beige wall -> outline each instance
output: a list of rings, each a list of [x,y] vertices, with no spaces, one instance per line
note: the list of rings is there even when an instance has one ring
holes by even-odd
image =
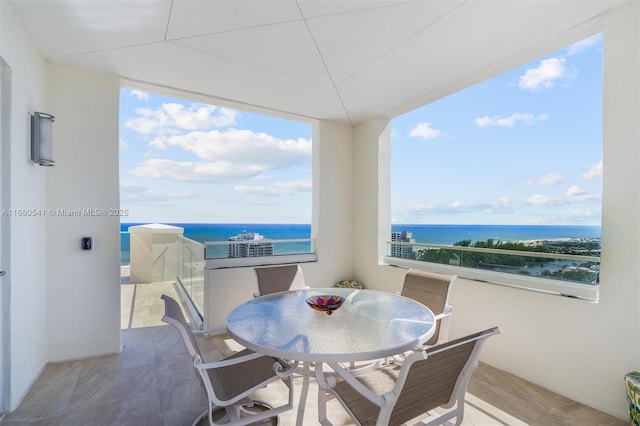
[[[639,78],[640,62],[639,7],[637,2],[631,2],[603,17],[604,39],[604,157],[601,283],[599,304],[546,294],[461,279],[456,282],[451,298],[454,309],[451,338],[496,325],[501,325],[505,333],[488,341],[481,356],[482,360],[572,399],[623,419],[627,416],[623,374],[640,368],[639,308],[640,304],[640,260],[639,185],[640,97]],[[363,278],[371,287],[395,291],[400,288],[404,271],[379,264],[380,254],[370,249],[376,241],[372,238],[382,225],[364,214],[355,229],[354,238],[368,248],[354,251],[355,275]],[[356,144],[354,190],[357,199],[371,211],[375,211],[388,195],[383,192],[378,201],[372,198],[376,191],[370,190],[378,178],[373,174],[385,160],[375,156],[371,148],[380,143],[375,134],[375,122],[363,124],[366,129],[356,131]]]
[[[10,207],[14,209],[89,208],[115,208],[119,207],[118,176],[118,113],[119,81],[117,77],[46,63],[15,15],[10,2],[0,2],[0,55],[11,69],[12,83],[10,156],[11,162]],[[119,217],[90,217],[56,218],[44,214],[34,217],[12,217],[10,221],[10,241],[11,261],[2,285],[10,285],[10,335],[9,346],[11,362],[9,408],[15,409],[46,363],[50,361],[91,356],[119,351]],[[34,111],[48,112],[57,117],[54,126],[54,157],[57,165],[48,169],[30,162],[30,114]],[[94,238],[94,250],[87,252],[80,251],[80,237],[88,235]]]
[[[47,328],[49,341],[48,350],[49,362],[120,352],[120,263],[119,217],[108,212],[119,208],[119,149],[118,118],[120,85],[118,77],[54,63],[50,63],[48,69],[48,96],[49,112],[56,116],[54,151],[55,166],[46,170],[47,209],[83,209],[104,210],[94,217],[82,213],[80,217],[47,216]],[[81,250],[81,237],[93,237],[93,249],[88,251]]]
[[[9,353],[13,367],[10,373],[10,387],[9,404],[12,409],[16,407],[47,361],[47,341],[46,324],[47,306],[46,293],[47,283],[45,242],[46,238],[45,217],[10,217],[10,265],[4,265],[9,275],[3,279],[2,286],[10,286],[10,311],[9,315],[10,341]],[[30,37],[17,18],[10,3],[3,0],[0,4],[0,55],[11,69],[11,84],[12,98],[10,108],[11,133],[9,142],[11,175],[10,192],[10,207],[16,209],[42,209],[46,207],[45,179],[47,170],[30,162],[30,114],[34,111],[46,111],[46,65]]]

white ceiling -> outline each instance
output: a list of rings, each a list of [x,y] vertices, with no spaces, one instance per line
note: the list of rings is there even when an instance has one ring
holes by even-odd
[[[537,45],[563,34],[627,0],[247,0],[11,0],[16,11],[47,59],[117,74],[125,78],[297,115],[355,124],[375,115],[387,115],[406,110],[431,93]]]

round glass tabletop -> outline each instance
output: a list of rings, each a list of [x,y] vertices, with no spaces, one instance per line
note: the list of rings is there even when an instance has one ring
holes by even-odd
[[[253,299],[233,309],[227,319],[227,330],[234,339],[248,348],[260,353],[292,360],[315,362],[344,362],[370,360],[393,355],[415,348],[429,339],[435,331],[433,313],[425,306],[411,299],[395,294],[380,291],[338,288],[315,288],[271,294]],[[308,297],[322,295],[344,297],[344,304],[329,315],[325,312],[314,310],[305,302]]]

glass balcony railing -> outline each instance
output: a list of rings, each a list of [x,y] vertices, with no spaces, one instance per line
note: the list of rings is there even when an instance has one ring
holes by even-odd
[[[441,245],[407,242],[387,242],[387,256],[391,258],[404,259],[497,272],[542,278],[591,285],[597,285],[599,281],[600,257],[587,255],[554,253],[541,252]]]
[[[206,259],[218,259],[248,257],[277,256],[293,255],[310,254],[314,253],[314,239],[286,239],[270,240],[265,239],[252,241],[251,240],[229,241],[209,241],[205,242],[206,252]]]
[[[178,236],[178,243],[180,247],[178,251],[178,257],[177,278],[185,292],[191,303],[195,313],[203,321],[204,293],[204,276],[205,254],[205,248],[204,244],[198,242],[182,236]]]
[[[304,239],[271,239],[227,241],[205,241],[207,268],[247,267],[259,265],[294,263],[311,262],[316,260],[315,247],[315,240],[310,238]]]
[[[121,261],[121,266],[125,266],[130,264],[130,233],[125,231],[120,231],[121,251],[120,257]]]
[[[139,236],[132,236],[130,232],[121,231],[121,252],[120,257],[122,274],[129,274],[126,281],[134,284],[177,281],[177,290],[185,308],[198,328],[202,325],[204,318],[204,283],[205,249],[203,244],[180,235],[174,234],[167,238],[160,234],[156,240],[152,238],[141,240]]]

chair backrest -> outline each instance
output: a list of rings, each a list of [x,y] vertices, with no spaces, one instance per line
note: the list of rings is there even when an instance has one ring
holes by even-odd
[[[279,292],[297,289],[304,289],[305,283],[303,273],[299,265],[283,265],[285,266],[267,267],[254,268],[257,274],[259,295],[264,295]]]
[[[436,315],[442,314],[447,306],[452,285],[457,277],[456,275],[449,275],[432,272],[428,272],[410,269],[405,276],[404,282],[401,295],[408,297],[421,303],[426,306]],[[436,330],[433,337],[425,343],[429,345],[436,343],[438,339],[440,331],[440,322],[438,321],[436,325]]]
[[[394,389],[394,394],[399,395],[390,415],[389,424],[401,424],[437,407],[450,406],[458,401],[460,411],[464,402],[464,395],[473,370],[477,367],[480,350],[488,337],[502,332],[498,326],[487,330],[441,344],[409,356],[404,362]]]
[[[160,298],[164,300],[165,306],[165,313],[161,320],[176,327],[180,333],[189,352],[192,359],[197,356],[202,361],[201,353],[196,339],[182,312],[180,305],[175,299],[163,294]]]

